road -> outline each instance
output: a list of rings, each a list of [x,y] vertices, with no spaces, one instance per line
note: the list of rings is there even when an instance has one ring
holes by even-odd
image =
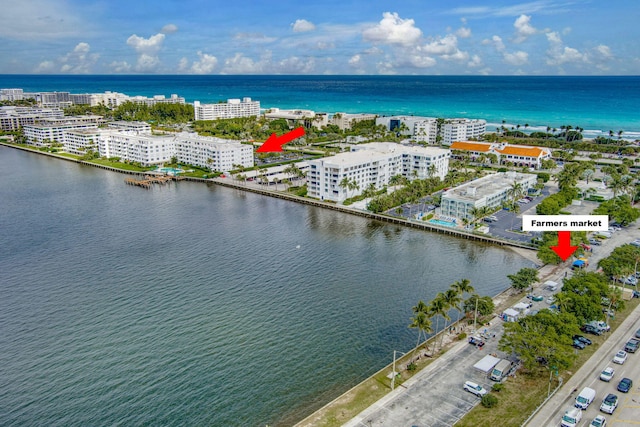
[[[470,380],[490,388],[492,384],[485,376],[473,369],[473,365],[486,354],[497,353],[499,357],[504,355],[497,351],[497,343],[503,331],[502,322],[497,316],[492,321],[487,333],[496,337],[489,340],[483,349],[479,350],[465,342],[459,343],[426,368],[345,424],[350,427],[399,426],[451,426],[479,402],[478,398],[462,389],[463,382]],[[528,425],[534,427],[552,425],[559,426],[561,415],[569,406],[569,400],[576,398],[571,393],[574,388],[579,388],[582,383],[591,384],[598,375],[622,344],[615,339],[626,340],[632,327],[623,324],[601,347],[604,356],[590,358],[580,371],[569,380],[549,402],[548,407],[539,412],[540,419],[532,420]],[[633,399],[640,401],[640,370],[635,373],[634,368],[640,369],[640,353],[629,356],[629,363],[620,369],[620,374],[631,375],[634,382],[634,391],[623,399],[613,418],[634,416],[637,421],[635,425],[640,427],[640,403],[636,407]],[[607,256],[616,247],[640,237],[640,230],[636,225],[615,233],[600,246],[594,249],[588,269],[595,270],[599,260]],[[561,283],[563,278],[571,274],[568,261],[562,268],[546,266],[540,271],[540,283],[551,280]],[[546,298],[551,292],[542,290],[540,284],[533,293],[545,295],[545,301],[533,303],[532,311],[548,307]],[[633,325],[640,322],[640,307],[626,320]],[[597,411],[605,391],[598,391],[598,399],[590,410]],[[615,389],[617,382],[599,385]],[[633,425],[624,423],[621,418],[613,426]],[[589,423],[596,414],[589,412]],[[523,301],[530,302],[524,297]]]
[[[624,347],[625,342],[640,328],[640,305],[634,311],[594,354],[562,388],[539,412],[527,425],[532,427],[545,426],[558,426],[565,411],[572,407],[579,392],[585,387],[593,388],[596,392],[596,397],[592,404],[583,413],[583,417],[578,426],[588,426],[595,416],[599,414],[604,415],[607,420],[607,427],[640,426],[640,352],[629,354],[626,362],[622,365],[615,364],[611,361],[616,352]],[[616,394],[620,400],[617,408],[612,415],[601,413],[599,408],[605,396],[610,393]],[[625,377],[633,379],[633,389],[627,394],[616,391],[619,380]],[[600,372],[608,366],[615,368],[615,374],[611,382],[604,382],[599,379]]]

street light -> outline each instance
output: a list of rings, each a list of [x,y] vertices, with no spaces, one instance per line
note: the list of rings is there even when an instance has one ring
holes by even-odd
[[[396,353],[400,353],[401,355],[405,355],[406,353],[401,352],[394,350],[393,359],[391,385],[391,389],[394,390],[395,384],[395,379],[397,374],[395,370],[396,357]]]

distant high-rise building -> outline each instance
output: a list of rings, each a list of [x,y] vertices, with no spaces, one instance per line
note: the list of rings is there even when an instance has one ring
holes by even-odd
[[[194,110],[195,120],[211,120],[233,118],[257,116],[260,114],[260,101],[253,101],[248,97],[241,99],[228,99],[226,103],[206,104],[201,104],[199,100],[194,102]]]

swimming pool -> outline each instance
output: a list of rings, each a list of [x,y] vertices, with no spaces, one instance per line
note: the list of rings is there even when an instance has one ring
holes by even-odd
[[[181,169],[172,168],[168,167],[163,167],[165,168],[159,168],[155,171],[158,171],[164,173],[175,175],[180,173],[184,173],[185,171]]]
[[[427,222],[442,226],[449,227],[456,227],[456,223],[454,222],[445,221],[437,219],[432,219]]]

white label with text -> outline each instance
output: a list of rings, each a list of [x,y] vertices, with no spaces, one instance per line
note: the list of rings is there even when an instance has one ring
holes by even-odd
[[[524,231],[604,231],[608,230],[608,215],[523,215],[522,223]]]

